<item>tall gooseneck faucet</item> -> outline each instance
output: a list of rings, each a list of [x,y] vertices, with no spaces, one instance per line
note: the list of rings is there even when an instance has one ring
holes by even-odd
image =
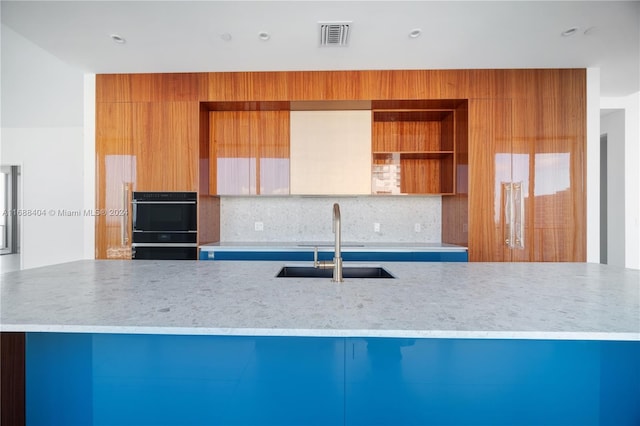
[[[341,247],[341,217],[339,203],[334,203],[333,208],[333,220],[332,229],[335,235],[334,255],[333,262],[322,261],[318,261],[318,248],[315,246],[314,253],[314,267],[317,268],[324,269],[333,268],[333,276],[332,281],[337,282],[343,282]]]

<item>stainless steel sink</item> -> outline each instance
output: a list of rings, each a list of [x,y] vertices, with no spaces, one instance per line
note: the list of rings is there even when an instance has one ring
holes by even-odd
[[[315,268],[311,266],[284,266],[275,277],[292,278],[332,278],[333,269],[325,269]],[[342,266],[343,278],[380,278],[391,279],[395,278],[391,273],[381,266]]]

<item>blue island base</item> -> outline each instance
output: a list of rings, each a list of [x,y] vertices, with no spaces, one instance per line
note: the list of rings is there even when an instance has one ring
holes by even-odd
[[[57,333],[28,333],[26,343],[27,425],[39,425],[441,425],[640,425],[640,342],[535,340],[360,338],[201,336]]]

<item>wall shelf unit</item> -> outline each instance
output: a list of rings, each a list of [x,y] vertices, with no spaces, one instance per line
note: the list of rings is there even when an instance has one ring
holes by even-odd
[[[456,164],[456,108],[464,101],[458,100],[431,102],[427,100],[387,101],[374,102],[372,113],[372,194],[420,194],[451,195],[455,194]]]

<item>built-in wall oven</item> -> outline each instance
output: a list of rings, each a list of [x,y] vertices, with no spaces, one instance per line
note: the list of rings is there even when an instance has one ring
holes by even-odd
[[[132,201],[132,259],[162,259],[193,260],[197,259],[197,192],[133,192]]]

